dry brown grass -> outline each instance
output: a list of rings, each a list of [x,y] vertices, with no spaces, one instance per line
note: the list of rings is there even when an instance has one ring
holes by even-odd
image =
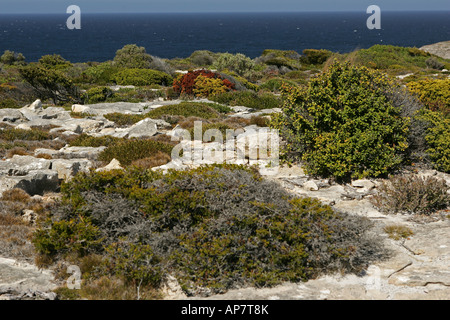
[[[154,156],[136,160],[131,163],[132,166],[134,166],[145,169],[149,169],[155,167],[163,165],[171,161],[171,157],[168,154],[161,152],[156,153]]]
[[[6,152],[6,158],[11,158],[15,155],[19,155],[23,156],[30,155],[30,153],[23,147],[14,147]]]

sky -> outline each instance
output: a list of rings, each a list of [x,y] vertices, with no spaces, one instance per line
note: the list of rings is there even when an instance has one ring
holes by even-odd
[[[369,5],[378,5],[382,11],[423,11],[436,10],[450,11],[450,0],[444,0],[329,0],[125,0],[10,0],[0,0],[0,14],[19,13],[60,13],[65,14],[68,6],[73,5],[79,6],[82,13],[117,13],[148,12],[152,13],[169,12],[281,12],[306,11],[365,11]]]

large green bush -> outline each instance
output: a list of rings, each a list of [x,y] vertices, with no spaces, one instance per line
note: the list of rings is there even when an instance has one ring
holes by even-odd
[[[114,93],[110,88],[106,87],[93,87],[82,94],[82,99],[83,99],[85,103],[92,104],[103,102],[107,101],[108,98],[112,98],[114,95]]]
[[[132,68],[130,69],[123,69],[114,74],[113,79],[118,85],[133,85],[138,86],[161,85],[165,85],[163,86],[171,85],[174,79],[169,75],[163,72],[155,70],[149,69],[144,69]]]
[[[115,72],[116,73],[121,69],[110,62],[105,62],[99,64],[93,65],[88,68],[82,73],[82,77],[84,82],[92,84],[103,85],[112,84],[113,82]]]
[[[61,60],[51,58],[49,63],[45,58],[43,63],[33,63],[19,68],[20,73],[24,80],[32,86],[38,96],[41,100],[52,99],[53,103],[57,104],[60,102],[72,102],[81,103],[81,96],[78,88],[68,76],[63,72],[66,67],[65,63],[60,69],[61,64],[51,64],[51,62],[56,62]]]
[[[370,223],[367,219],[336,212],[330,207],[310,198],[295,198],[276,183],[264,179],[253,169],[235,165],[212,165],[184,171],[169,171],[166,175],[158,171],[130,169],[125,171],[81,173],[70,182],[63,184],[62,191],[65,202],[57,207],[38,229],[34,242],[41,255],[50,252],[53,257],[66,255],[72,248],[68,240],[75,239],[75,243],[93,243],[90,251],[85,247],[73,249],[79,252],[102,254],[111,267],[97,277],[107,276],[111,273],[120,273],[131,282],[137,282],[141,279],[157,284],[163,275],[171,274],[176,277],[187,294],[217,293],[244,286],[269,286],[286,281],[300,281],[328,272],[359,272],[372,262],[382,257],[385,252],[381,243],[370,232]],[[61,226],[69,223],[71,232],[67,234]],[[97,246],[96,239],[102,239],[103,248]],[[98,231],[93,239],[91,230]],[[81,224],[77,230],[72,223]],[[82,241],[86,234],[88,242]],[[71,236],[78,230],[77,237]]]
[[[116,54],[114,58],[114,64],[121,68],[135,68],[140,69],[149,68],[152,61],[151,55],[147,53],[145,47],[140,47],[135,44],[129,44],[116,51]]]
[[[450,173],[450,118],[446,118],[442,113],[426,110],[418,117],[427,123],[427,131],[425,137],[428,149],[426,150],[432,162],[435,169],[448,173]]]
[[[255,62],[250,58],[240,53],[235,54],[227,53],[220,53],[216,58],[216,59],[210,68],[216,69],[220,71],[225,70],[233,71],[243,76],[246,72],[250,71],[255,68]]]
[[[401,108],[395,107],[389,99],[391,91],[396,89],[386,75],[374,72],[364,67],[353,67],[349,63],[343,64],[335,62],[327,71],[310,81],[306,88],[288,87],[282,113],[274,117],[271,125],[279,130],[286,143],[284,154],[292,156],[294,160],[303,160],[308,172],[313,175],[330,176],[340,179],[383,176],[402,165],[403,154],[408,147],[407,143],[409,119],[401,117]]]
[[[17,53],[13,51],[7,50],[5,50],[3,54],[0,58],[0,63],[2,63],[6,65],[22,65],[26,64],[25,59],[25,58],[22,53]]]
[[[426,79],[428,80],[412,81],[407,84],[408,89],[430,110],[443,112],[446,116],[450,115],[450,79]]]

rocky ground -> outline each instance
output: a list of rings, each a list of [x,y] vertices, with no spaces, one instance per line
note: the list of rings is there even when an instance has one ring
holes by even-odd
[[[444,41],[438,43],[427,45],[420,48],[420,49],[430,53],[441,57],[446,59],[450,59],[450,41]]]
[[[388,260],[370,266],[366,273],[358,275],[329,275],[301,283],[288,283],[267,289],[244,288],[201,299],[230,299],[235,300],[258,299],[310,299],[314,300],[329,299],[400,299],[404,300],[421,299],[450,299],[450,222],[448,212],[427,221],[414,219],[409,216],[383,214],[375,209],[368,200],[379,184],[379,180],[358,180],[348,184],[338,184],[325,180],[313,179],[305,174],[299,166],[279,168],[278,173],[265,177],[277,181],[296,195],[315,197],[339,210],[367,217],[374,222],[374,231],[384,237],[386,245],[393,253]],[[43,126],[52,126],[53,130],[69,135],[84,133],[100,136],[109,135],[120,137],[139,137],[163,133],[175,136],[177,131],[161,120],[145,120],[127,128],[120,128],[102,116],[107,113],[116,112],[139,114],[166,104],[180,101],[158,101],[134,104],[128,103],[101,104],[84,106],[74,105],[73,112],[90,114],[88,118],[73,118],[70,112],[60,108],[52,107],[44,108],[40,100],[21,109],[1,109],[0,114],[2,121],[19,128],[26,129],[36,125]],[[16,155],[0,162],[0,193],[12,188],[21,188],[32,195],[41,196],[47,192],[57,192],[61,180],[68,179],[79,171],[85,171],[94,167],[97,155],[104,148],[78,147],[65,146],[60,149],[37,149],[34,156],[24,156]],[[7,258],[0,258],[0,299],[55,299],[56,295],[50,291],[57,286],[50,270],[40,270],[31,264]],[[388,225],[400,225],[410,227],[414,233],[408,239],[392,240],[382,229]],[[166,299],[194,299],[184,295],[173,278],[165,287]],[[236,107],[234,116],[247,117],[253,114],[269,114],[280,110],[265,110],[255,113],[248,109]],[[434,175],[444,179],[450,187],[450,175],[430,170],[421,170],[418,175]],[[254,126],[246,129],[243,135],[247,137],[259,131]],[[160,168],[183,168],[182,164],[172,162]],[[41,153],[51,154],[51,159],[36,158]],[[120,163],[112,162],[106,169],[120,167]],[[224,151],[223,145],[214,150]]]

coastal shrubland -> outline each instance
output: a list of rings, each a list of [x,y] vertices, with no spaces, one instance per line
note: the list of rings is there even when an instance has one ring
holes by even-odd
[[[334,209],[346,205],[337,198],[370,199],[379,212],[431,216],[448,206],[447,188],[442,180],[402,174],[425,169],[437,170],[436,177],[450,171],[447,72],[449,62],[418,49],[378,46],[345,54],[315,49],[301,51],[268,49],[255,59],[241,55],[200,50],[185,58],[159,59],[136,45],[127,45],[117,51],[113,60],[100,62],[72,63],[57,55],[44,56],[36,62],[28,63],[15,53],[7,52],[0,64],[0,109],[3,120],[0,126],[0,149],[5,182],[21,181],[21,187],[28,183],[23,163],[34,158],[50,164],[58,196],[39,193],[33,196],[18,188],[4,192],[0,202],[0,255],[33,259],[41,267],[51,267],[60,281],[68,278],[67,265],[77,265],[82,269],[82,290],[58,289],[59,298],[82,299],[160,299],[162,287],[174,276],[186,295],[209,295],[247,286],[270,287],[287,281],[300,282],[335,272],[363,274],[370,264],[385,257],[386,253],[370,220]],[[186,129],[192,136],[195,121],[202,121],[203,134],[207,129],[252,131],[267,127],[280,130],[282,160],[296,169],[306,169],[298,177],[265,179],[255,167],[226,164],[192,168],[178,167],[170,156],[180,129]],[[412,234],[406,230],[393,227],[383,230],[394,239],[404,239]],[[327,188],[346,190],[335,198],[315,200],[297,191],[335,197]],[[129,133],[130,126],[153,127],[139,138]],[[359,178],[366,178],[367,189],[350,183]],[[370,189],[374,180],[385,181]],[[128,110],[128,105],[113,102],[135,102]],[[39,97],[43,102],[31,105]]]
[[[338,212],[316,200],[293,197],[277,184],[264,179],[253,169],[234,165],[212,165],[184,171],[171,171],[166,174],[149,170],[132,169],[78,175],[74,180],[62,186],[63,200],[40,224],[33,239],[42,261],[65,257],[77,262],[93,255],[100,256],[106,267],[93,268],[84,280],[91,283],[103,277],[117,278],[142,291],[158,288],[167,275],[176,276],[187,295],[208,295],[247,285],[266,287],[285,281],[302,281],[330,271],[358,272],[369,263],[383,258],[386,252],[382,244],[370,231],[370,223],[367,219]]]

